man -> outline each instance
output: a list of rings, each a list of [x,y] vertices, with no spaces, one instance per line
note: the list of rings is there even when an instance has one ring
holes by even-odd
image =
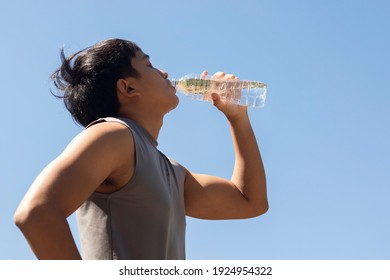
[[[55,85],[62,91],[65,104],[75,120],[87,128],[79,134],[57,158],[47,166],[35,180],[16,211],[14,218],[38,259],[81,259],[67,222],[67,217],[77,210],[82,250],[84,259],[185,259],[185,215],[205,219],[237,219],[254,217],[265,213],[268,208],[265,174],[255,137],[250,124],[246,107],[226,103],[216,94],[211,95],[213,104],[225,115],[230,125],[236,157],[234,170],[230,181],[213,176],[192,173],[173,160],[166,157],[157,148],[157,140],[165,114],[179,105],[176,91],[169,81],[167,73],[153,67],[148,56],[133,42],[111,38],[66,58],[62,51],[62,65],[53,75]],[[217,73],[216,78],[224,78],[224,73]]]

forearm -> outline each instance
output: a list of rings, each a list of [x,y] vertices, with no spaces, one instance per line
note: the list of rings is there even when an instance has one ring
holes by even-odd
[[[75,243],[68,223],[65,216],[55,209],[51,208],[42,209],[42,208],[25,212],[25,214],[19,212],[15,216],[15,222],[23,233],[31,248],[37,257],[38,259],[59,260],[82,259]]]
[[[235,156],[235,164],[231,180],[236,186],[250,204],[260,212],[265,212],[268,208],[268,204],[266,186],[266,177],[262,160],[258,145],[248,117],[247,111],[244,111],[233,118],[229,118],[230,127],[234,146]]]
[[[186,176],[185,187],[185,201],[187,214],[194,217],[209,219],[233,219],[250,218],[258,216],[264,213],[268,210],[268,205],[265,173],[261,157],[255,137],[249,119],[246,107],[224,102],[218,94],[212,93],[211,95],[213,103],[226,117],[230,124],[235,153],[235,163],[231,181],[224,179],[208,175],[196,174],[190,173]]]

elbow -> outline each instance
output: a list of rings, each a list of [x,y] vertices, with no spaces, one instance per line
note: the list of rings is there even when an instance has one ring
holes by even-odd
[[[268,212],[269,208],[269,206],[266,188],[266,181],[265,181],[260,184],[257,185],[257,188],[260,192],[256,195],[251,196],[248,200],[248,201],[251,206],[251,214],[252,218],[257,217],[263,215]]]
[[[21,230],[25,229],[30,222],[31,220],[33,210],[26,207],[20,206],[19,206],[15,213],[14,214],[13,221],[14,219],[14,224]]]
[[[251,212],[250,210],[249,218],[254,218],[263,215],[268,212],[269,208],[269,205],[267,201],[260,203],[255,203],[257,204],[253,206]]]
[[[264,204],[261,208],[260,206],[255,215],[255,217],[257,217],[263,215],[268,212],[269,208],[269,206],[267,202],[265,206]]]
[[[262,211],[260,215],[267,213],[269,209],[269,205],[267,201],[262,209]]]
[[[44,229],[49,224],[50,224],[60,219],[66,220],[66,216],[62,210],[57,206],[43,202],[29,201],[23,201],[19,206],[15,212],[13,217],[14,223],[24,234],[34,231],[38,228]]]
[[[42,206],[29,204],[30,203],[22,203],[18,208],[14,214],[14,217],[13,217],[15,225],[24,233],[25,233],[36,227],[40,220],[41,221],[45,216],[54,211],[49,211]]]

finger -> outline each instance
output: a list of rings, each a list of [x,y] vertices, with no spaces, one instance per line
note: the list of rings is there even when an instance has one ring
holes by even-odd
[[[200,76],[201,79],[203,79],[207,78],[208,74],[208,71],[204,70]]]
[[[224,78],[227,79],[235,79],[235,75],[233,74],[226,74]]]
[[[217,72],[210,78],[213,79],[222,79],[225,75],[225,73],[223,72]]]

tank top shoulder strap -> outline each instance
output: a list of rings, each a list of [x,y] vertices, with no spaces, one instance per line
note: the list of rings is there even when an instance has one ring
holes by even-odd
[[[129,125],[124,121],[118,118],[108,117],[104,118],[100,118],[92,122],[87,126],[85,127],[88,128],[96,124],[104,122],[117,122],[121,123],[127,127],[129,127]]]

